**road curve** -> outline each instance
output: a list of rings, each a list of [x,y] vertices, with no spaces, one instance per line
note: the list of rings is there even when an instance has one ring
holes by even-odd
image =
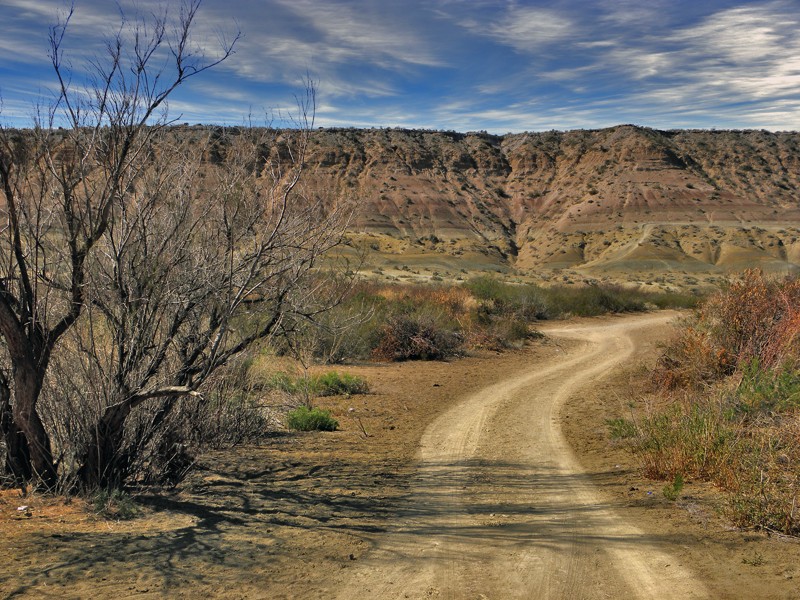
[[[546,331],[550,337],[577,340],[556,358],[466,398],[431,422],[420,442],[418,471],[412,483],[411,501],[399,519],[339,585],[340,599],[381,598],[503,598],[706,598],[708,594],[689,569],[670,556],[657,538],[650,537],[626,522],[607,504],[579,463],[560,430],[558,414],[565,401],[631,358],[636,349],[631,332],[665,323],[672,315],[657,313],[571,324],[557,324]]]

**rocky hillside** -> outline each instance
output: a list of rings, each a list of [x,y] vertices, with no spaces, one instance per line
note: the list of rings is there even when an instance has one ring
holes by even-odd
[[[450,272],[490,269],[543,279],[614,279],[682,286],[754,265],[772,271],[795,270],[800,263],[800,134],[759,131],[661,131],[626,125],[601,130],[496,135],[383,129],[376,130],[324,129],[314,132],[309,161],[309,178],[315,185],[357,198],[361,209],[353,230],[352,245],[366,244],[375,270]]]

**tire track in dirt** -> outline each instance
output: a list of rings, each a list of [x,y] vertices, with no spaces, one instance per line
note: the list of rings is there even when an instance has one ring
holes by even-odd
[[[665,549],[665,541],[645,534],[623,520],[603,498],[581,466],[561,432],[558,416],[564,401],[631,358],[636,349],[631,334],[636,330],[662,324],[672,316],[664,313],[600,320],[590,323],[551,326],[546,329],[548,336],[572,340],[558,357],[464,399],[432,422],[420,441],[418,469],[407,506],[370,553],[341,581],[339,598],[673,598],[708,598],[703,585]]]

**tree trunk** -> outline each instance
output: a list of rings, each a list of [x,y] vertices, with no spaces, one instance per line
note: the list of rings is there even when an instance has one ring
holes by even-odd
[[[24,435],[14,422],[10,400],[11,394],[8,382],[4,374],[0,372],[0,430],[5,441],[6,450],[5,463],[5,471],[13,476],[16,483],[22,483],[31,479],[32,473],[27,441]]]
[[[14,424],[24,436],[27,443],[27,451],[31,475],[38,478],[47,489],[54,489],[57,483],[57,472],[53,459],[50,439],[36,409],[36,404],[42,387],[44,374],[36,371],[27,364],[20,364],[15,361],[14,370],[14,402],[12,412]]]
[[[85,489],[109,488],[122,486],[128,461],[121,455],[121,448],[123,440],[125,420],[130,412],[130,407],[126,405],[118,405],[107,408],[94,429],[91,441],[83,457],[79,473],[79,480]]]

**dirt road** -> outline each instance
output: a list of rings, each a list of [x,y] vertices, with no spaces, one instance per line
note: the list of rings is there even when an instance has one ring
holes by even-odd
[[[558,413],[565,401],[631,358],[636,350],[631,333],[664,322],[670,315],[654,314],[598,324],[557,325],[547,328],[548,336],[577,340],[548,363],[533,365],[527,373],[479,391],[444,413],[427,428],[420,445],[418,473],[412,484],[411,501],[402,515],[342,585],[340,598],[685,598],[700,598],[709,595],[690,569],[665,552],[658,543],[618,517],[586,475],[565,440],[558,424]]]

